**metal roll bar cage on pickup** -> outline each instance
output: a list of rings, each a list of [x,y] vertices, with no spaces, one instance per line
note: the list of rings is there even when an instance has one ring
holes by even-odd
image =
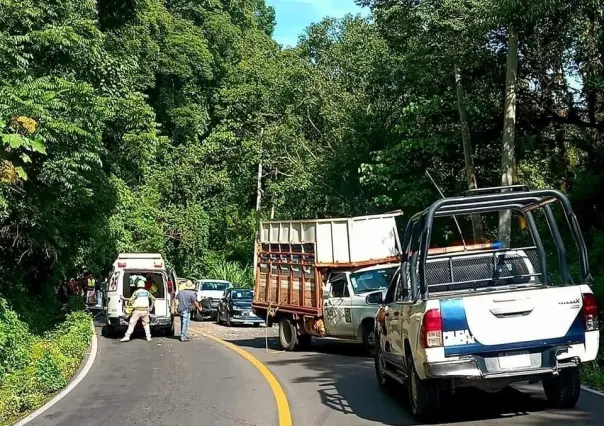
[[[594,282],[589,271],[587,251],[577,218],[568,199],[562,192],[555,190],[531,190],[523,184],[503,187],[481,188],[465,192],[461,197],[442,198],[423,211],[416,214],[408,220],[402,247],[403,251],[402,262],[409,261],[410,269],[409,273],[411,296],[415,302],[421,296],[425,301],[428,296],[428,286],[426,282],[426,267],[434,219],[438,217],[447,217],[477,213],[496,212],[508,210],[516,210],[524,216],[536,247],[541,267],[541,273],[546,284],[549,282],[546,253],[532,213],[535,209],[542,209],[557,250],[562,281],[566,285],[572,282],[568,269],[566,250],[550,204],[557,201],[562,205],[563,211],[579,253],[581,281],[590,285]],[[411,260],[407,259],[411,253]]]

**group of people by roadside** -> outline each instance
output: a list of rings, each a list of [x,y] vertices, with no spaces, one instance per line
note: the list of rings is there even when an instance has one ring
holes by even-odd
[[[100,279],[96,278],[89,272],[85,272],[80,279],[74,278],[70,280],[62,280],[57,287],[56,290],[57,297],[60,303],[65,304],[71,296],[75,295],[83,297],[86,305],[91,306],[98,305],[102,298],[102,282]]]

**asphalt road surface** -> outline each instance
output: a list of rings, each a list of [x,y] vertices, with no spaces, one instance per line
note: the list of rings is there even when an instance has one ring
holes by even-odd
[[[375,378],[373,360],[364,356],[360,345],[318,339],[313,341],[313,347],[307,352],[278,352],[276,338],[269,339],[269,352],[265,347],[265,337],[230,340],[251,353],[264,363],[280,381],[288,397],[295,426],[324,426],[389,425],[403,426],[420,424],[405,410],[404,395],[389,395],[380,389]],[[540,385],[526,386],[510,388],[499,394],[487,394],[476,391],[459,391],[438,424],[497,426],[507,425],[511,426],[592,425],[604,425],[604,398],[584,391],[575,410],[555,410],[548,407]]]
[[[151,342],[146,342],[141,336],[126,343],[101,337],[98,327],[98,355],[90,372],[71,392],[54,406],[27,424],[32,426],[126,425],[222,425],[226,426],[245,425],[256,425],[261,426],[277,424],[277,410],[271,389],[261,374],[241,356],[220,344],[207,340],[198,340],[182,343],[176,339],[156,338]]]
[[[57,404],[28,424],[32,425],[102,425],[113,424],[144,425],[148,424],[161,425],[197,424],[206,425],[278,425],[276,402],[268,383],[255,367],[238,354],[216,342],[197,336],[190,342],[182,343],[175,339],[156,338],[150,343],[137,339],[127,343],[101,337],[99,328],[98,354],[92,370],[75,389]],[[407,412],[401,396],[385,394],[378,386],[374,376],[373,361],[363,355],[360,346],[324,340],[314,341],[312,349],[306,352],[279,352],[273,337],[269,339],[269,352],[265,348],[265,338],[244,333],[246,337],[233,336],[230,340],[246,350],[264,363],[278,379],[287,395],[294,426],[419,425]],[[604,398],[584,392],[575,410],[554,410],[548,407],[539,385],[511,388],[499,394],[492,395],[471,391],[459,392],[439,424],[472,425],[591,425],[604,424]],[[261,334],[264,330],[256,329],[255,334]]]

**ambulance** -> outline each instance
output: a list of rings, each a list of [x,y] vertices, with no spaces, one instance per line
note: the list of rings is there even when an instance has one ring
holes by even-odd
[[[177,279],[173,271],[169,272],[166,268],[165,262],[161,255],[156,253],[121,253],[114,262],[111,274],[108,278],[104,308],[106,322],[103,332],[105,336],[115,335],[119,330],[122,334],[127,328],[129,319],[126,313],[126,307],[127,301],[121,298],[130,298],[136,289],[136,281],[141,278],[147,283],[145,287],[155,298],[155,303],[151,306],[150,317],[150,326],[153,334],[159,333],[171,337],[174,333],[174,323],[170,308],[174,290],[169,284],[176,283]],[[140,322],[137,327],[141,326]]]

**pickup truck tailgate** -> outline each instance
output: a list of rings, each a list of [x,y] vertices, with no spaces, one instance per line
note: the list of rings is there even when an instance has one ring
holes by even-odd
[[[582,294],[579,286],[568,286],[485,294],[481,294],[440,300],[440,308],[442,321],[445,356],[455,356],[570,344],[585,343],[585,329],[581,313],[582,303]]]

